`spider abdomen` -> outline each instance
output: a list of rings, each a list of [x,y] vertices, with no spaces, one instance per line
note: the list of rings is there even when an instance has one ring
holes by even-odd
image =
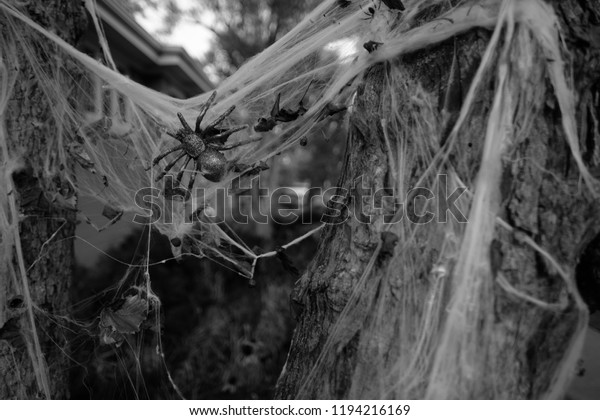
[[[214,182],[220,181],[225,175],[228,161],[222,153],[208,146],[205,151],[200,154],[199,161],[202,175],[208,180]]]

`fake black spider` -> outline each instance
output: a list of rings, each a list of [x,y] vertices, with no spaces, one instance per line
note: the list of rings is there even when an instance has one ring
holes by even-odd
[[[383,43],[374,41],[369,41],[365,43],[364,42],[363,47],[370,53],[371,53],[377,50],[380,45],[383,45]]]
[[[299,117],[305,114],[308,110],[304,104],[304,100],[312,84],[311,80],[299,102],[298,109],[294,111],[287,108],[280,108],[280,101],[281,93],[278,94],[269,117],[260,117],[253,129],[258,132],[266,132],[271,130],[276,126],[278,122],[289,122],[294,121]]]
[[[197,173],[201,173],[207,180],[214,182],[221,181],[227,170],[228,162],[221,151],[225,151],[260,140],[261,139],[251,139],[237,142],[229,145],[225,145],[230,135],[248,127],[247,125],[243,125],[226,128],[218,126],[234,111],[235,106],[231,107],[202,130],[200,126],[203,119],[214,100],[217,93],[216,90],[202,106],[195,125],[195,130],[192,130],[181,113],[176,113],[183,127],[174,133],[167,131],[168,135],[178,140],[180,144],[170,148],[155,157],[152,162],[152,166],[158,165],[159,161],[174,152],[181,151],[174,160],[167,164],[164,169],[156,178],[156,182],[160,181],[175,165],[179,161],[185,156],[185,160],[179,171],[175,186],[179,186],[189,162],[194,159],[195,166],[189,177],[187,192],[191,192]]]
[[[364,10],[360,4],[359,5],[359,6],[363,12],[367,17],[362,19],[365,20],[370,20],[374,19],[376,11],[374,7],[368,7],[367,11]],[[377,10],[379,10],[381,6],[381,3],[379,3],[379,6]]]
[[[369,7],[366,12],[365,10],[362,11],[368,16],[365,18],[362,19],[364,20],[372,20],[375,16],[375,10],[373,7]],[[362,10],[362,7],[361,8]]]

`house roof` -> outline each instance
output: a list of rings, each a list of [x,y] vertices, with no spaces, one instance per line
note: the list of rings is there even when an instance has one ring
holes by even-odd
[[[106,37],[117,65],[137,74],[142,78],[146,77],[159,76],[169,84],[184,92],[186,96],[191,96],[214,89],[213,85],[203,71],[201,64],[190,56],[182,47],[165,45],[155,39],[139,25],[124,6],[120,0],[97,0],[97,8],[99,17],[102,21]]]

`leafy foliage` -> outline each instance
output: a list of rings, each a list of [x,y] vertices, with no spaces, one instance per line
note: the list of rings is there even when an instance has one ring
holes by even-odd
[[[138,295],[128,296],[122,303],[121,301],[118,309],[108,308],[103,309],[100,315],[101,341],[104,344],[113,344],[120,345],[124,339],[124,334],[132,334],[140,331],[140,326],[147,316],[148,301]]]

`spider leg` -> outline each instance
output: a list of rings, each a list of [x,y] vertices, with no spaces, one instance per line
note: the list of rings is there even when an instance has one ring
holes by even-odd
[[[230,135],[234,133],[242,130],[248,128],[248,125],[242,125],[240,126],[236,126],[231,128],[226,131],[211,137],[206,140],[207,142],[212,143],[224,139],[226,140]]]
[[[170,170],[180,159],[186,155],[186,152],[183,152],[178,156],[170,163],[166,166],[160,174],[156,177],[155,181],[158,182],[167,174]]]
[[[177,136],[177,132],[167,131],[166,130],[166,134],[172,137],[181,142],[181,139]]]
[[[177,113],[178,118],[179,118],[181,123],[185,130],[189,132],[193,132],[191,128],[187,122],[184,117],[181,113]]]
[[[192,195],[192,189],[198,172],[200,172],[201,168],[200,160],[196,160],[195,168],[194,169],[190,176],[190,178],[188,184],[188,193]]]
[[[176,183],[175,185],[179,186],[183,177],[184,174],[187,166],[192,158],[189,156],[188,156],[185,161],[181,168],[179,173],[176,179]]]
[[[233,112],[235,108],[235,104],[234,106],[232,106],[206,127],[203,131],[208,131],[216,128],[216,126],[220,124],[223,120]]]
[[[281,94],[280,92],[277,96],[276,100],[271,111],[271,117],[275,117],[279,115],[280,107],[280,98]]]
[[[165,181],[164,191],[165,197],[171,199],[178,196],[184,198],[184,201],[187,197],[187,191],[183,191],[180,185],[185,172],[185,169],[192,158],[188,155],[177,176],[176,180],[173,183],[172,177],[167,181]]]
[[[258,138],[256,139],[251,139],[238,142],[232,144],[227,146],[217,146],[211,145],[211,147],[216,148],[214,149],[222,151],[225,150],[230,150],[237,147],[255,142],[262,140],[262,138]]]
[[[366,18],[362,18],[362,20],[369,20],[373,18],[374,16],[374,9],[370,7],[368,8],[369,12],[373,11],[373,13],[369,13],[363,9],[361,5],[359,3],[359,6],[361,10],[367,16]]]
[[[168,155],[176,151],[183,149],[183,143],[168,149],[164,152],[160,154],[155,158],[154,158],[152,162],[152,166],[155,166],[162,159]]]
[[[314,81],[314,79],[312,79],[309,83],[304,93],[299,102],[300,106],[303,107],[303,102],[311,86]]]
[[[214,101],[218,92],[214,91],[207,101],[203,104],[199,114],[196,120],[195,131],[196,133],[200,133],[200,125],[206,113]]]

